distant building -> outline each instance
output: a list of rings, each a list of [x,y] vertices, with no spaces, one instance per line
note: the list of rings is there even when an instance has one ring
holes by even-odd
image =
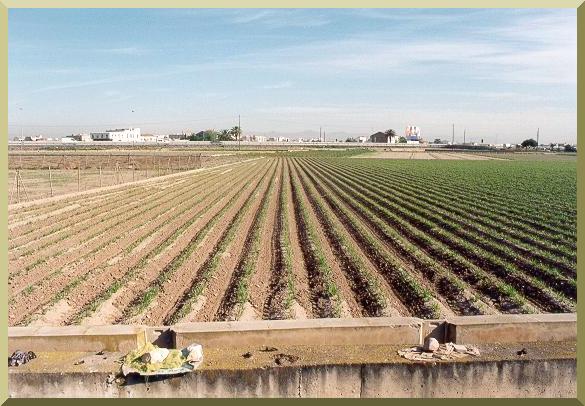
[[[69,136],[62,137],[61,140],[62,143],[73,143],[80,142],[74,138],[74,135],[67,135]]]
[[[189,136],[190,135],[186,133],[183,133],[179,134],[169,134],[168,137],[171,140],[187,140]],[[195,134],[196,136],[204,133],[204,131],[200,131],[199,133]]]
[[[365,143],[367,141],[367,137],[363,136],[360,136],[358,139],[359,142],[361,143]]]
[[[385,143],[389,144],[398,143],[398,138],[400,138],[396,135],[392,136],[386,134],[382,132],[377,132],[369,136],[369,141],[373,143]]]
[[[63,138],[71,138],[73,141],[84,142],[92,141],[92,138],[90,134],[84,133],[81,133],[77,134],[72,134],[69,136]]]
[[[42,135],[38,135],[40,136],[26,136],[24,139],[24,141],[43,141],[45,140]]]
[[[420,141],[421,139],[421,130],[419,127],[415,126],[407,126],[405,132],[405,136],[408,142],[409,141]]]
[[[121,129],[107,130],[106,132],[98,133],[91,133],[91,139],[94,141],[101,141],[124,142],[143,142],[144,140],[141,135],[140,128],[130,128],[126,129]]]
[[[145,134],[141,136],[143,137],[144,142],[155,143],[165,142],[169,141],[169,136],[167,135],[161,135]]]

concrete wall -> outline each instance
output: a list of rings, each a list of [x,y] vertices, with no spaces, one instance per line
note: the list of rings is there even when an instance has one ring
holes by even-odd
[[[464,316],[451,318],[446,320],[446,341],[461,343],[490,343],[497,342],[502,343],[548,341],[571,341],[576,340],[577,336],[576,326],[577,320],[576,314],[538,314],[534,315],[509,315],[487,316]]]
[[[421,330],[423,323],[421,319],[406,317],[389,317],[387,318],[324,319],[300,320],[285,320],[238,322],[196,323],[179,324],[172,327],[175,348],[181,348],[193,342],[198,342],[205,346],[223,347],[237,345],[306,345],[327,343],[336,345],[359,344],[415,344],[421,341]],[[237,330],[237,334],[232,333]]]
[[[110,325],[112,326],[75,326],[53,327],[48,326],[40,327],[10,327],[8,334],[8,352],[25,349],[36,351],[99,351],[103,350],[127,352],[145,344],[148,336],[144,328],[135,326]]]
[[[576,397],[576,359],[560,360],[499,361],[444,363],[433,365],[417,363],[312,366],[308,367],[279,367],[265,369],[213,371],[197,371],[183,376],[157,380],[152,378],[146,383],[140,379],[121,385],[111,382],[107,373],[21,373],[9,374],[9,397],[252,397],[352,397],[374,398],[379,397],[406,398],[447,397],[451,398],[470,397]]]

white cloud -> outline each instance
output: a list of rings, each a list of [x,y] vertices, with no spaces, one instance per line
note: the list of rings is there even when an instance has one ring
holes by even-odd
[[[296,27],[317,27],[326,25],[330,23],[330,19],[324,17],[313,12],[309,13],[302,9],[254,10],[237,10],[235,14],[229,21],[236,24],[248,24],[250,23],[261,24],[269,28]]]
[[[123,47],[119,48],[107,48],[94,50],[97,52],[114,55],[127,56],[139,56],[144,55],[150,52],[150,50],[144,48],[136,47]]]
[[[253,12],[243,12],[239,13],[234,17],[231,20],[233,23],[244,24],[257,21],[265,18],[269,16],[273,16],[275,11],[269,10],[260,10]]]
[[[280,89],[289,88],[293,86],[293,83],[290,81],[283,81],[285,82],[274,83],[276,84],[271,84],[263,86],[263,89]]]

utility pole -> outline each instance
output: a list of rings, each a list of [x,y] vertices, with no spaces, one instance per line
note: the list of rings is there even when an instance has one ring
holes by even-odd
[[[241,144],[240,144],[242,132],[241,129],[241,117],[239,113],[238,118],[238,150],[241,150]]]
[[[326,138],[326,134],[324,130],[323,132],[323,142],[325,142]]]
[[[464,146],[466,142],[466,129],[464,129],[463,142]]]
[[[320,134],[319,141],[322,141],[322,127],[320,127]]]
[[[454,131],[455,133],[454,128],[454,123],[452,126],[452,145],[454,145]]]
[[[537,128],[537,149],[538,151],[539,141],[539,128]]]

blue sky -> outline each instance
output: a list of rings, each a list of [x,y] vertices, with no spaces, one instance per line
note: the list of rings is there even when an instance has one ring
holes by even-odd
[[[576,11],[571,9],[434,9],[280,9],[151,9],[73,9],[53,10],[10,9],[9,14],[9,136],[40,133],[50,137],[123,126],[140,126],[143,132],[160,133],[234,126],[240,113],[244,133],[308,134],[322,126],[331,138],[367,134],[390,127],[402,133],[407,125],[419,125],[425,138],[450,138],[454,122],[458,140],[466,127],[468,141],[517,142],[534,135],[540,126],[541,141],[576,142]]]

